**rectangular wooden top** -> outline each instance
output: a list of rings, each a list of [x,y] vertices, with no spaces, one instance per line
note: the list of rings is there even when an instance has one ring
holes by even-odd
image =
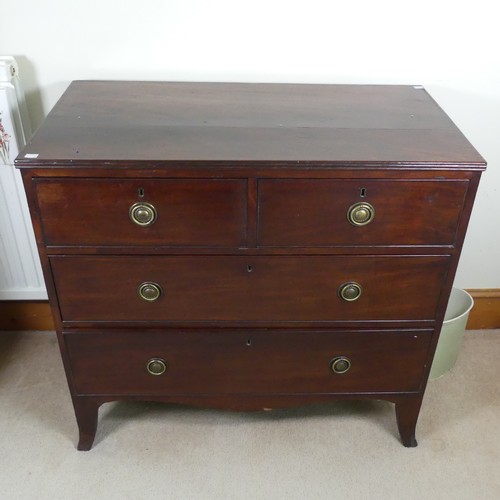
[[[189,83],[102,81],[74,81],[69,87],[15,161],[18,167],[53,166],[119,167],[130,165],[145,166],[251,166],[255,165],[325,167],[380,167],[435,168],[448,167],[484,170],[485,162],[454,124],[421,86],[281,84]]]

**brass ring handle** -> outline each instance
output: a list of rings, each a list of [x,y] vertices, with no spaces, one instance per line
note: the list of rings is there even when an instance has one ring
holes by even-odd
[[[166,361],[160,358],[152,358],[147,362],[146,367],[148,373],[154,376],[159,376],[165,373],[167,369],[167,365],[168,366]]]
[[[138,286],[138,294],[140,298],[148,302],[153,302],[159,299],[163,292],[161,287],[159,284],[152,282],[145,282]]]
[[[369,203],[365,202],[360,202],[352,205],[348,210],[347,217],[350,223],[356,226],[361,226],[366,225],[371,222],[374,218],[375,214],[375,210],[373,206]]]
[[[342,284],[339,288],[339,296],[345,301],[350,302],[358,300],[362,292],[362,288],[360,284],[355,282],[350,282]]]
[[[155,208],[152,204],[144,202],[139,202],[132,205],[129,210],[129,216],[132,221],[136,224],[143,227],[152,225],[155,221],[157,217],[157,212]]]
[[[343,356],[338,356],[331,360],[330,365],[331,370],[336,374],[343,374],[347,372],[350,368],[351,366],[351,362],[347,357]]]

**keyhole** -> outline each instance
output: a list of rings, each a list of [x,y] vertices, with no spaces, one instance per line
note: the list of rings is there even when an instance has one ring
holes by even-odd
[[[360,197],[366,197],[366,188],[361,188],[360,191]]]
[[[247,346],[251,346],[252,342],[251,339],[247,339],[246,344]]]
[[[248,264],[250,265],[247,265],[247,272],[251,273],[253,270],[253,269],[252,265]]]
[[[145,196],[145,192],[144,187],[143,189],[142,187],[138,189],[138,196],[142,198],[143,197]]]

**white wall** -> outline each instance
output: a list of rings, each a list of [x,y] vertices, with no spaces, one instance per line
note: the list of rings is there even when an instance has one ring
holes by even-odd
[[[417,1],[367,0],[330,1],[254,0],[243,2],[234,0],[47,0],[0,0],[0,54],[17,56],[28,94],[31,116],[36,128],[70,82],[75,79],[129,79],[162,80],[423,84],[489,163],[489,169],[483,177],[456,281],[457,286],[471,288],[500,288],[500,204],[497,197],[500,177],[500,34],[494,1],[421,0]]]

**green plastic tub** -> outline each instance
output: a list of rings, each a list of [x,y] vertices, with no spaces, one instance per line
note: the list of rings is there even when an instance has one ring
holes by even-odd
[[[458,357],[469,314],[474,304],[473,298],[466,291],[453,287],[446,311],[444,320],[429,377],[431,380],[440,377],[452,368],[455,364]]]

